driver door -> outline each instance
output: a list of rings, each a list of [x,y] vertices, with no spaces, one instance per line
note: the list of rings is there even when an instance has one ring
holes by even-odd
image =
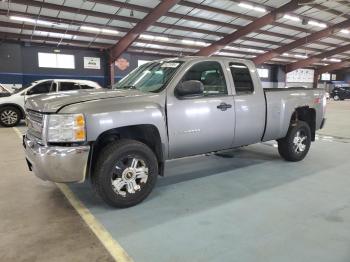
[[[204,87],[204,95],[199,97],[183,98],[176,97],[173,92],[168,92],[167,103],[168,134],[169,138],[169,158],[176,158],[216,151],[230,148],[233,142],[235,121],[234,106],[234,102],[229,83],[225,80],[228,79],[223,70],[222,64],[216,61],[205,61],[203,62],[197,62],[189,66],[188,70],[185,69],[185,73],[180,81],[197,80],[202,82]]]

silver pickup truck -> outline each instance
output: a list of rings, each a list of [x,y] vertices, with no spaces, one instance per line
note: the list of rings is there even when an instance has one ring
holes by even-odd
[[[309,151],[311,141],[315,141],[315,131],[324,125],[325,100],[324,90],[299,88],[287,89],[263,89],[254,64],[250,61],[227,58],[207,57],[181,57],[154,61],[140,66],[124,78],[111,90],[84,90],[60,94],[44,95],[27,100],[26,105],[28,130],[23,140],[28,166],[41,179],[57,182],[81,182],[88,178],[102,199],[110,205],[117,207],[127,207],[137,204],[147,197],[155,185],[158,175],[163,175],[166,160],[219,151],[243,146],[264,141],[277,140],[279,153],[287,161],[301,161]]]

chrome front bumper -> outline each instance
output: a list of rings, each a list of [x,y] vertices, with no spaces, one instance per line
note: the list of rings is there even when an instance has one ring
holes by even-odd
[[[44,180],[56,182],[84,182],[87,169],[90,146],[76,146],[72,147],[46,146],[42,145],[32,138],[29,138],[27,135],[23,137],[23,144],[29,169],[34,172],[36,176]]]

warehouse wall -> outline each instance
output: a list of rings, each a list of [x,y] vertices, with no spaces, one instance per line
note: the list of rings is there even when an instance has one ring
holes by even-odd
[[[87,79],[95,81],[106,87],[109,81],[109,68],[107,64],[108,58],[106,53],[101,51],[81,48],[67,47],[60,47],[59,49],[61,54],[73,54],[75,57],[75,69],[39,68],[38,63],[38,52],[53,52],[54,49],[58,49],[54,46],[42,45],[26,45],[22,43],[6,42],[0,43],[0,83],[7,84],[13,84],[26,85],[36,80],[51,78],[60,78]],[[163,56],[134,53],[125,52],[120,58],[115,67],[115,80],[118,81],[138,66],[138,61],[143,60],[150,61],[163,58]],[[265,68],[269,70],[269,74],[268,78],[261,78],[263,87],[266,88],[281,88],[286,86],[285,81],[286,75],[282,66],[274,65],[264,65],[259,68]],[[83,57],[99,57],[101,60],[101,69],[85,69],[83,63]]]
[[[42,79],[57,78],[85,79],[95,81],[105,86],[107,82],[106,71],[106,56],[104,52],[96,50],[68,47],[58,48],[54,46],[30,45],[25,45],[21,43],[2,43],[0,46],[0,83],[9,84],[15,84],[26,85],[36,80]],[[38,63],[38,52],[43,52],[52,53],[54,49],[60,50],[60,54],[73,54],[75,57],[75,69],[42,68],[39,68]],[[99,57],[101,60],[101,69],[85,69],[83,63],[85,57]]]

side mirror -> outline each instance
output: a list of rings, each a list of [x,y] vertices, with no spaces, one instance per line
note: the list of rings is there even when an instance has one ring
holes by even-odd
[[[204,91],[204,88],[203,83],[197,80],[188,80],[190,81],[185,81],[181,83],[179,83],[175,89],[175,95],[179,97],[191,97],[202,96]]]

